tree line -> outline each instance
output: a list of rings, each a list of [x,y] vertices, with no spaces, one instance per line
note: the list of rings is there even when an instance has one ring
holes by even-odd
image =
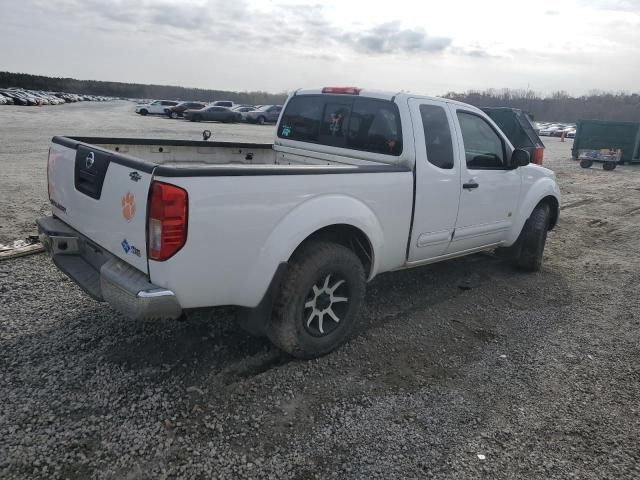
[[[489,89],[482,91],[471,90],[465,93],[448,92],[445,96],[447,98],[471,104],[478,107],[504,107],[517,108],[527,112],[536,120],[545,121],[570,122],[587,119],[608,120],[640,122],[640,95],[636,93],[615,93],[593,90],[586,95],[574,97],[563,91],[557,91],[548,96],[543,96],[530,90],[508,89]]]
[[[237,103],[256,104],[282,104],[287,96],[285,92],[276,94],[260,91],[240,92],[211,89],[191,88],[176,86],[88,80],[81,80],[70,78],[51,77],[2,71],[0,75],[0,88],[15,87],[27,89],[114,97],[121,98],[147,99],[190,100],[196,101],[231,100]]]
[[[545,121],[574,122],[583,119],[614,120],[640,122],[640,94],[615,93],[600,91],[592,91],[582,96],[572,96],[563,91],[557,91],[546,97],[530,90],[516,89],[489,89],[484,91],[470,90],[464,93],[448,92],[445,97],[481,107],[505,107],[518,108],[529,113],[537,120]],[[275,94],[262,91],[241,92],[162,85],[115,82],[53,77],[7,72],[0,72],[0,88],[15,87],[37,90],[56,91],[123,98],[189,100],[211,101],[223,99],[245,104],[282,104],[286,98],[286,93]]]

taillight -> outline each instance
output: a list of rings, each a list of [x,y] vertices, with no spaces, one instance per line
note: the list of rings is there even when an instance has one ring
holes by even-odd
[[[51,148],[49,148],[47,163],[46,172],[47,176],[48,196],[50,202],[51,200],[51,191],[50,174],[50,170],[52,167],[52,155]]]
[[[538,165],[542,165],[543,163],[544,149],[543,147],[537,147],[533,149],[531,156],[531,162]]]
[[[325,87],[322,89],[322,93],[331,94],[345,94],[358,95],[361,89],[354,87]]]
[[[175,254],[184,246],[187,237],[188,205],[188,195],[184,189],[170,184],[159,182],[152,182],[150,190],[147,223],[147,243],[148,257],[153,260],[162,261],[166,260]]]

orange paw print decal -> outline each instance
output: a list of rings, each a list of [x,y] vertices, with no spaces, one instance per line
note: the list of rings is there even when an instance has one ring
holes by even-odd
[[[131,221],[135,214],[136,208],[134,195],[130,192],[128,192],[121,198],[122,208],[122,215],[127,221]]]

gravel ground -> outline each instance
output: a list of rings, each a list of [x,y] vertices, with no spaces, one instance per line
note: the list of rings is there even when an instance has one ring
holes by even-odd
[[[564,196],[560,223],[549,239],[542,273],[520,274],[492,255],[484,254],[409,271],[381,275],[370,284],[358,336],[338,352],[311,362],[294,361],[271,348],[267,341],[245,335],[233,322],[232,311],[223,309],[187,322],[134,323],[89,299],[40,255],[0,262],[0,478],[140,479],[175,478],[491,478],[560,478],[601,479],[640,478],[640,333],[640,300],[636,292],[640,276],[640,167],[625,166],[608,173],[598,168],[583,171],[569,157],[570,143],[547,139],[546,164],[556,171]],[[31,233],[33,218],[47,210],[44,166],[49,136],[59,133],[196,138],[203,125],[134,116],[128,103],[32,108],[0,107],[1,239],[10,240]],[[274,129],[268,127],[209,124],[217,139],[268,140]]]

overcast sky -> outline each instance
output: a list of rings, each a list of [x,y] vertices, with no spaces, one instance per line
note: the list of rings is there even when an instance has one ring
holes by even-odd
[[[578,95],[593,89],[640,91],[640,0],[503,0],[387,1],[327,0],[301,1],[193,0],[0,0],[0,70],[89,79],[178,85],[219,89],[285,91],[304,86],[347,85],[438,95],[451,91],[504,87],[532,89],[544,93],[562,89]]]

